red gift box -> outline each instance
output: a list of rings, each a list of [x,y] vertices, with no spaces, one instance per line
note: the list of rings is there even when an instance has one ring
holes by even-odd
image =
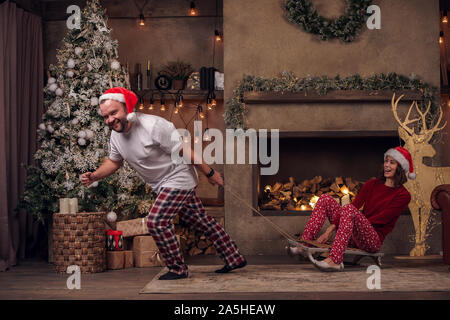
[[[108,229],[106,230],[107,236],[107,250],[113,251],[122,250],[123,250],[123,232],[119,230]]]

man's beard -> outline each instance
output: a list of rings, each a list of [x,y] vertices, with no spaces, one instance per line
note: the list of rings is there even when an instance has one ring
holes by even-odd
[[[118,119],[120,124],[121,124],[121,128],[118,130],[113,129],[113,127],[117,124],[113,123],[115,124],[109,126],[109,128],[115,131],[120,133],[125,131],[128,125],[128,120],[122,120]]]

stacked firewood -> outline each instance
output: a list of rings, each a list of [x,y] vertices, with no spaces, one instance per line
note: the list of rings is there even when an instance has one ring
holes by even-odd
[[[181,249],[185,255],[194,256],[203,254],[204,255],[214,255],[216,252],[212,242],[208,238],[200,232],[198,232],[191,227],[183,223],[177,216],[174,222],[176,234],[180,236],[180,245]],[[221,223],[220,218],[217,222]]]
[[[310,180],[305,180],[298,184],[293,177],[289,177],[289,181],[285,183],[277,182],[273,185],[269,185],[265,186],[261,193],[259,201],[260,209],[265,210],[274,210],[281,211],[285,210],[294,211],[309,211],[313,209],[316,202],[321,195],[326,193],[332,196],[341,204],[350,203],[358,193],[363,183],[355,180],[349,177],[345,178],[341,177],[329,178],[324,178],[321,176],[316,176]]]

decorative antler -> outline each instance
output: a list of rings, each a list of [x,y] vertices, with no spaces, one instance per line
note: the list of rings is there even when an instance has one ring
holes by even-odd
[[[414,134],[414,130],[413,129],[408,127],[408,124],[421,120],[419,118],[410,120],[409,117],[412,109],[417,101],[413,101],[406,116],[405,121],[402,122],[399,118],[397,111],[398,103],[404,95],[399,96],[399,97],[396,101],[395,98],[395,94],[394,92],[391,103],[394,116],[399,125],[406,131],[407,131],[409,135],[413,135]]]
[[[429,101],[428,104],[426,111],[423,114],[420,110],[417,104],[417,102],[415,102],[416,106],[416,108],[422,119],[422,127],[421,132],[422,134],[426,134],[427,136],[426,142],[429,142],[433,136],[435,132],[442,130],[447,124],[447,122],[445,122],[443,126],[439,128],[438,127],[442,119],[443,114],[442,109],[443,108],[439,107],[439,117],[433,128],[429,129],[427,127],[426,120],[426,116],[428,113],[430,109],[431,105],[431,101]]]

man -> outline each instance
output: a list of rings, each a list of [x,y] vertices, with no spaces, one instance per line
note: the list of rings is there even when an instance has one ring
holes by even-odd
[[[138,100],[135,94],[127,89],[116,87],[106,91],[99,99],[101,113],[106,123],[112,130],[110,140],[110,151],[109,158],[94,172],[84,173],[81,178],[83,185],[88,186],[94,182],[107,177],[119,169],[125,160],[158,194],[153,206],[148,216],[147,226],[169,271],[158,279],[163,280],[174,280],[188,277],[188,269],[184,261],[171,221],[177,213],[181,219],[205,234],[213,243],[220,256],[225,262],[225,266],[215,272],[220,273],[226,273],[238,268],[244,267],[247,263],[230,237],[214,218],[207,215],[201,202],[194,192],[198,181],[197,173],[193,165],[183,163],[178,164],[172,161],[171,155],[174,150],[179,150],[181,145],[180,136],[172,123],[158,116],[134,113],[133,110]],[[223,186],[222,176],[204,163],[202,158],[201,164],[193,164],[206,175],[210,184]],[[194,163],[194,152],[191,150],[190,163]],[[172,140],[172,135],[179,138]]]

